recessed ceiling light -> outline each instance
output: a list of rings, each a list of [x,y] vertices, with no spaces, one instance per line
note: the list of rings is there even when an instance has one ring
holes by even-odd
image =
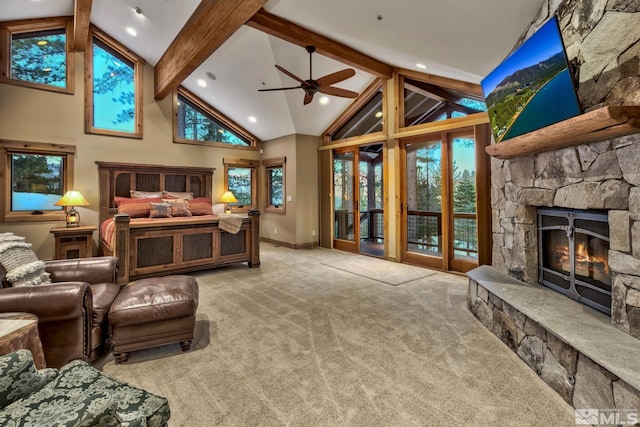
[[[136,35],[137,37],[137,31],[132,27],[126,27],[126,32],[130,35],[135,37]]]
[[[319,103],[322,105],[325,105],[329,103],[329,98],[326,96],[324,96],[319,99]]]
[[[376,111],[375,117],[378,118],[382,117],[383,114],[382,111],[378,111],[377,113]]]
[[[427,66],[421,63],[417,63],[416,66],[418,68],[423,69],[427,69]]]
[[[134,9],[135,13],[139,15],[144,16],[144,12],[141,8],[136,6]]]
[[[217,79],[215,75],[214,74],[210,72],[207,72],[205,73],[208,78],[212,80],[216,80]]]
[[[248,118],[249,122],[254,123],[258,122],[257,121],[256,117],[252,116],[249,116]]]
[[[38,46],[44,46],[48,44],[48,41],[46,40],[39,40],[37,43]]]
[[[201,87],[207,87],[207,83],[206,81],[202,79],[198,79],[197,82],[197,84]]]

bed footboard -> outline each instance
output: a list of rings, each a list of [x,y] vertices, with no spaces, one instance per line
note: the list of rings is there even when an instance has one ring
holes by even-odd
[[[126,283],[143,277],[158,276],[201,270],[241,262],[247,262],[249,267],[258,267],[260,263],[259,238],[259,222],[260,212],[253,209],[243,221],[240,231],[235,235],[219,229],[217,220],[202,223],[171,225],[158,225],[150,224],[132,226],[128,215],[115,215],[115,234],[112,251],[120,260],[118,283]]]

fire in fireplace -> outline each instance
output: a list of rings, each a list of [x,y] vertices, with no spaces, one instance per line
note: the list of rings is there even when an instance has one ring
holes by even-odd
[[[607,314],[611,315],[611,273],[608,263],[609,237],[608,216],[606,212],[563,209],[546,209],[538,209],[539,278],[540,283]]]

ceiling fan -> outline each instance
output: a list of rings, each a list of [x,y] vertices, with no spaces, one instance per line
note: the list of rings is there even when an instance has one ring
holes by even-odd
[[[259,91],[271,91],[286,90],[302,88],[305,92],[304,105],[309,104],[312,100],[314,95],[318,92],[330,95],[349,98],[356,98],[359,94],[352,91],[331,86],[342,81],[354,76],[356,72],[352,69],[346,69],[329,74],[316,80],[312,78],[312,55],[316,50],[315,46],[306,46],[306,49],[309,54],[309,60],[310,76],[308,80],[304,80],[278,65],[274,65],[277,69],[293,79],[301,83],[299,86],[267,89],[259,89]]]

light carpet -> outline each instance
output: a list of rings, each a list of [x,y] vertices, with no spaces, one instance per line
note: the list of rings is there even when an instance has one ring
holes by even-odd
[[[350,254],[346,254],[344,257],[323,263],[324,265],[354,274],[390,285],[395,286],[403,284],[436,274],[436,271],[404,264],[391,262],[381,259],[372,257]]]
[[[127,364],[116,365],[111,355],[99,363],[104,372],[169,399],[172,415],[169,426],[453,426],[574,426],[573,410],[510,350],[466,310],[467,278],[439,272],[398,286],[381,286],[378,281],[327,266],[340,258],[352,255],[326,249],[296,250],[262,244],[261,268],[249,269],[244,264],[195,274],[201,289],[193,349],[183,354],[177,344],[132,353]],[[386,263],[379,275],[392,266]]]

